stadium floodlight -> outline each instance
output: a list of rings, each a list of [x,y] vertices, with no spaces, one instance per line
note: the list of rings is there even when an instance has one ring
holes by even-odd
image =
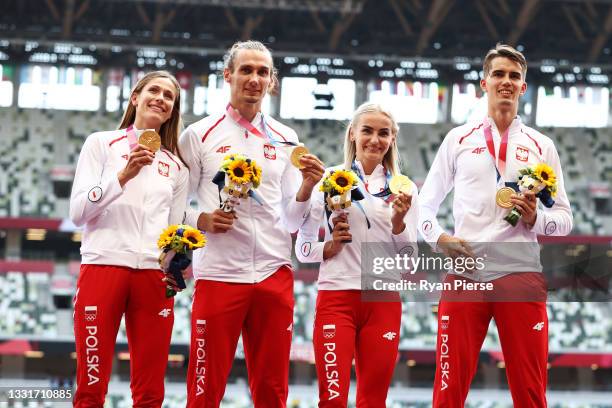
[[[540,68],[541,72],[546,73],[554,73],[556,70],[554,66],[552,65],[542,65]]]
[[[437,79],[439,76],[438,71],[435,69],[417,69],[415,72],[416,77],[420,78],[431,79]]]
[[[471,65],[469,63],[463,62],[457,62],[455,65],[455,69],[459,70],[460,71],[466,71],[471,69]]]
[[[576,79],[575,75],[570,73],[566,73],[565,75],[564,73],[564,77],[566,81],[567,82],[575,82],[576,80]]]
[[[589,82],[596,84],[608,84],[609,82],[609,78],[607,75],[601,74],[591,74],[586,76]]]

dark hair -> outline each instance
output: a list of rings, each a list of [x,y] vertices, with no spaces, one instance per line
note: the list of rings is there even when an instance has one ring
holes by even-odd
[[[525,79],[527,70],[527,63],[525,58],[522,53],[511,46],[506,44],[498,43],[495,48],[489,50],[484,59],[483,65],[483,69],[484,77],[487,77],[490,71],[492,62],[495,58],[504,57],[509,59],[517,63],[521,66],[523,75],[523,79]]]

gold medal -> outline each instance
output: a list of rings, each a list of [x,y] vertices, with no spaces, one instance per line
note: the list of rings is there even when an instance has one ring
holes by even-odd
[[[515,190],[509,187],[503,187],[497,190],[496,197],[496,204],[500,207],[505,209],[509,209],[513,207],[511,200],[511,195],[515,194]]]
[[[401,192],[405,194],[409,195],[411,191],[411,181],[407,176],[399,174],[401,175],[396,175],[392,177],[389,183],[389,188],[393,194],[398,194]]]
[[[157,132],[153,130],[145,130],[140,136],[137,142],[153,152],[155,152],[159,150],[161,146],[161,139]]]
[[[293,149],[290,158],[292,165],[299,169],[305,168],[304,167],[300,162],[300,158],[306,154],[309,154],[309,150],[304,146],[298,146]]]

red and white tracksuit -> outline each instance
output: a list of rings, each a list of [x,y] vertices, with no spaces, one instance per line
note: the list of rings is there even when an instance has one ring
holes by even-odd
[[[471,123],[452,129],[442,143],[420,193],[420,207],[419,228],[426,241],[435,248],[439,237],[444,231],[436,219],[439,206],[454,187],[453,212],[456,236],[472,243],[498,243],[487,246],[488,264],[493,266],[460,278],[481,282],[494,282],[495,288],[519,288],[524,285],[532,284],[542,296],[531,297],[528,301],[498,302],[488,300],[464,302],[442,298],[439,305],[436,379],[434,387],[434,407],[463,407],[477,365],[479,352],[491,318],[495,318],[499,333],[510,387],[515,407],[546,407],[545,399],[548,328],[545,299],[545,286],[541,272],[537,234],[550,235],[566,235],[572,230],[572,214],[565,190],[560,160],[552,140],[533,129],[525,126],[517,116],[509,128],[505,174],[498,183],[493,158],[488,152],[484,132],[486,121],[491,123],[494,146],[497,158],[501,142],[501,136],[493,120],[489,118],[483,123]],[[531,229],[521,221],[514,228],[502,218],[510,211],[498,207],[495,202],[496,190],[505,182],[516,182],[519,169],[541,162],[549,164],[557,175],[558,193],[552,208],[538,208],[536,222]],[[517,245],[501,243],[520,243],[523,253],[509,250]],[[447,280],[459,279],[451,270]]]
[[[246,131],[229,116],[221,114],[207,117],[189,126],[180,138],[181,152],[190,168],[190,187],[197,193],[199,209],[187,211],[187,220],[194,226],[201,211],[211,213],[219,207],[219,189],[211,180],[219,170],[223,158],[231,153],[241,153],[256,161],[262,167],[262,181],[256,192],[263,202],[261,206],[253,198],[243,199],[235,209],[237,216],[231,230],[225,233],[208,233],[207,247],[194,252],[193,267],[196,284],[192,310],[192,331],[188,378],[188,407],[218,407],[223,397],[228,375],[234,358],[237,341],[242,332],[252,397],[255,407],[285,407],[288,390],[289,356],[292,332],[293,312],[293,280],[291,268],[291,232],[298,230],[309,210],[310,202],[297,202],[295,197],[302,180],[300,172],[292,166],[289,159],[292,148],[275,145]],[[266,124],[275,140],[297,143],[298,139],[294,131],[266,115]],[[263,133],[261,114],[257,114],[251,123]]]
[[[74,301],[74,324],[77,361],[77,389],[74,399],[75,407],[103,407],[111,372],[116,338],[122,316],[126,315],[126,324],[131,360],[131,384],[134,407],[161,407],[164,396],[164,378],[173,322],[173,298],[166,299],[163,277],[157,262],[159,254],[156,244],[160,234],[169,224],[182,222],[188,190],[188,170],[177,157],[163,148],[157,152],[153,163],[142,168],[138,175],[121,187],[116,174],[125,167],[130,151],[125,129],[91,134],[86,140],[79,156],[70,202],[70,217],[76,226],[83,226],[81,251],[82,263]]]
[[[376,193],[385,189],[386,171],[381,164],[363,181],[359,180],[359,187],[366,197],[360,201],[363,213],[355,203],[347,209],[352,242],[345,244],[341,252],[323,261],[324,242],[318,242],[319,229],[323,222],[325,230],[325,241],[332,240],[329,227],[334,215],[326,220],[323,195],[318,189],[312,200],[312,210],[298,234],[295,250],[300,262],[320,262],[318,289],[313,337],[316,364],[319,386],[319,407],[347,407],[352,362],[355,357],[357,380],[357,407],[384,408],[388,391],[397,359],[402,309],[399,294],[395,292],[385,292],[382,299],[372,301],[363,297],[369,293],[361,290],[361,244],[367,242],[379,242],[394,243],[399,252],[407,246],[412,246],[412,253],[416,253],[418,210],[417,186],[412,184],[412,205],[405,218],[406,229],[398,235],[393,235],[391,221],[392,209],[390,203],[367,192]],[[357,161],[358,169],[364,174],[361,164]],[[367,227],[366,214],[371,225]]]

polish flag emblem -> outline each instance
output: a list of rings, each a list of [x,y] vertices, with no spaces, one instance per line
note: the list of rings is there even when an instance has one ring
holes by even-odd
[[[204,334],[206,322],[206,320],[202,320],[198,319],[197,321],[196,319],[196,333],[202,335],[200,334]]]
[[[523,147],[519,146],[517,146],[516,151],[516,158],[518,161],[527,162],[529,157],[529,150]]]
[[[169,165],[165,163],[160,161],[158,164],[158,171],[160,175],[167,177],[169,177]]]
[[[327,339],[330,339],[334,337],[335,335],[336,328],[335,324],[329,324],[323,326],[323,337]]]
[[[97,316],[97,306],[85,306],[84,310],[85,316],[85,320],[90,322],[96,320]]]
[[[449,316],[447,315],[442,315],[441,318],[441,328],[443,329],[447,329],[449,324]]]
[[[263,146],[265,159],[266,158],[270,160],[275,160],[276,158],[276,154],[275,147],[271,145],[267,144]]]

